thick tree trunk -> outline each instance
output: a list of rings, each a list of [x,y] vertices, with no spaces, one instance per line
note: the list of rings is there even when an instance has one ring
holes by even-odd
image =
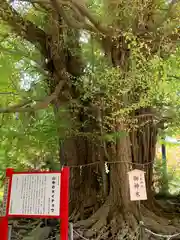
[[[91,164],[96,161],[96,146],[90,141],[85,137],[77,136],[65,141],[64,147],[66,162],[67,160],[67,165],[71,166],[70,194],[70,202],[71,212],[76,220],[79,219],[84,219],[90,216],[94,211],[98,209],[103,199],[101,199],[101,191],[99,179],[100,179],[99,174],[99,169],[97,165]]]

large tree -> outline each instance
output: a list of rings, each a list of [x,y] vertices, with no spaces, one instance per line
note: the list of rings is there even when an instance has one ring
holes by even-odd
[[[65,116],[72,120],[73,129],[66,138],[59,137],[59,153],[61,164],[80,166],[72,168],[71,175],[71,196],[70,200],[71,212],[75,220],[82,220],[77,225],[92,229],[85,233],[89,238],[98,233],[106,238],[115,237],[121,228],[127,228],[126,237],[129,232],[135,232],[143,215],[147,225],[153,230],[171,233],[177,229],[171,226],[167,227],[169,223],[167,219],[162,219],[153,198],[152,183],[152,175],[158,126],[163,120],[160,115],[153,107],[154,102],[149,100],[145,101],[146,97],[152,97],[152,86],[156,86],[163,76],[162,61],[175,51],[179,39],[180,5],[178,0],[173,0],[169,2],[157,0],[138,1],[116,1],[112,0],[86,2],[72,0],[68,1],[54,0],[31,0],[24,4],[20,1],[12,2],[0,0],[0,17],[4,23],[11,27],[11,33],[32,44],[30,48],[34,51],[33,45],[41,54],[41,60],[40,67],[48,73],[44,82],[49,94],[44,100],[36,103],[29,100],[10,107],[0,109],[2,113],[21,112],[33,112],[52,104],[56,121],[60,122],[62,116],[59,112],[62,106],[66,109]],[[129,200],[127,173],[131,168],[142,167],[146,174],[148,201],[140,207]],[[99,50],[97,54],[92,54],[94,63],[84,62],[82,45],[91,41],[92,52]],[[105,62],[103,66],[108,68],[103,74],[98,75],[98,61]],[[108,166],[110,171],[107,176],[105,162],[114,162]],[[115,140],[107,142],[106,137],[116,135]],[[155,60],[159,65],[157,70],[152,67]],[[91,85],[96,77],[98,83],[95,87]],[[88,65],[92,66],[92,74],[89,73]],[[79,167],[84,165],[94,164],[89,167]],[[106,85],[104,78],[108,81],[110,88]],[[21,9],[22,3],[26,10]],[[122,92],[117,91],[121,86]],[[155,213],[151,214],[150,207]],[[91,84],[87,86],[87,79]],[[160,225],[167,226],[160,229]],[[91,94],[87,96],[88,89]]]

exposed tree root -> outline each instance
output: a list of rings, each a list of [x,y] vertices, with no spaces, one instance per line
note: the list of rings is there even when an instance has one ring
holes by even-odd
[[[163,234],[173,234],[179,231],[180,227],[180,222],[178,225],[174,220],[173,224],[172,221],[166,218],[161,217],[152,212],[144,207],[142,207],[143,222],[145,223],[146,227],[155,232],[161,232]]]
[[[177,233],[180,231],[180,223],[176,222],[169,221],[169,219],[159,216],[152,212],[144,206],[141,207],[142,221],[139,221],[135,215],[131,212],[123,214],[117,209],[112,215],[111,206],[106,203],[102,207],[89,218],[85,220],[80,221],[75,224],[75,228],[81,228],[83,232],[83,236],[88,239],[139,239],[140,235],[142,240],[149,239],[146,235],[146,229],[151,230],[147,234],[151,231],[155,233],[169,235]]]
[[[102,218],[103,215],[103,218],[107,218],[110,208],[109,204],[107,203],[105,203],[102,207],[97,210],[91,217],[85,220],[80,221],[75,224],[75,227],[79,227],[83,226],[85,228],[89,228],[98,221]]]
[[[157,215],[164,218],[169,218],[167,219],[171,220],[179,216],[180,212],[176,206],[177,205],[172,206],[174,205],[168,203],[168,201],[159,201],[153,198],[152,197],[151,203],[145,203],[144,206],[145,206],[147,210],[148,209],[151,211],[149,212],[153,212]]]

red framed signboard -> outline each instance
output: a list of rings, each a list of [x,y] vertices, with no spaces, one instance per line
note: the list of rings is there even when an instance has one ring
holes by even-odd
[[[8,240],[8,217],[37,218],[55,218],[60,219],[60,240],[68,240],[68,217],[69,185],[69,167],[64,167],[61,171],[53,172],[46,171],[34,172],[14,172],[14,170],[9,167],[6,171],[6,177],[2,210],[0,224],[1,240]]]

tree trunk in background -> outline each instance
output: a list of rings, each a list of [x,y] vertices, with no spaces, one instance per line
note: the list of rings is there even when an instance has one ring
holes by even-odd
[[[161,146],[162,160],[162,172],[163,170],[162,179],[162,188],[160,190],[161,194],[166,195],[168,195],[169,191],[168,183],[168,179],[167,164],[166,148],[165,140],[165,136],[164,135],[161,139],[165,142],[164,143],[163,142]]]
[[[151,203],[152,202],[153,192],[152,186],[153,168],[153,164],[155,159],[155,155],[158,129],[157,131],[157,127],[155,122],[154,124],[153,116],[149,113],[151,113],[151,109],[150,108],[146,109],[142,109],[140,110],[138,115],[137,116],[139,128],[136,129],[131,132],[132,154],[132,161],[136,167],[144,171],[145,171],[147,190],[148,201]],[[145,165],[140,165],[140,164],[144,164]]]

